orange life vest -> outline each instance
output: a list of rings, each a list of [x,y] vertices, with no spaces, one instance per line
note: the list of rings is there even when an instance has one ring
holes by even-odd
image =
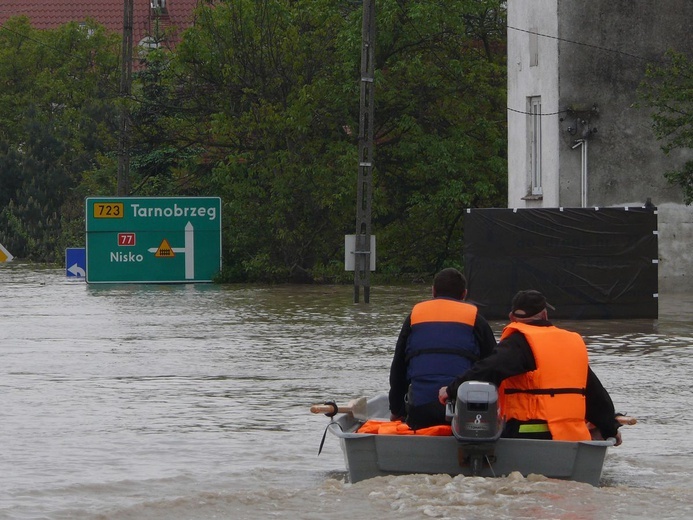
[[[516,419],[520,421],[539,420],[546,421],[553,439],[569,441],[589,440],[591,436],[585,424],[586,399],[585,392],[588,369],[588,358],[586,346],[579,334],[561,329],[554,326],[535,326],[522,323],[511,323],[503,330],[501,341],[514,332],[519,332],[524,335],[532,351],[536,365],[536,370],[508,378],[501,383],[499,400],[502,412],[508,419]]]
[[[439,425],[413,430],[405,423],[401,421],[391,421],[367,420],[357,431],[357,433],[365,433],[387,435],[413,435],[436,436],[448,436],[453,435],[450,424],[443,425]]]

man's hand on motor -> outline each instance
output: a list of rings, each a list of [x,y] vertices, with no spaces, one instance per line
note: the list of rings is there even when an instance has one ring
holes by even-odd
[[[438,398],[439,396],[439,402],[444,405],[445,405],[448,399],[447,387],[441,387],[439,390]]]

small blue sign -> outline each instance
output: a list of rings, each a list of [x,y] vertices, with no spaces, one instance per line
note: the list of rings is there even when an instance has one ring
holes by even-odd
[[[86,274],[86,248],[66,248],[66,276],[69,278],[85,278]]]

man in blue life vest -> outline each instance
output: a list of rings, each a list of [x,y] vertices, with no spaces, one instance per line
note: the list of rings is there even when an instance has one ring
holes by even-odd
[[[447,386],[439,388],[439,399],[442,404],[451,396],[456,396],[459,386],[466,381],[481,381],[491,383],[499,387],[499,404],[506,419],[503,437],[532,438],[572,441],[589,440],[592,436],[586,425],[586,421],[592,422],[603,438],[614,437],[618,446],[621,440],[612,400],[600,381],[589,366],[587,348],[581,336],[577,333],[556,327],[549,321],[547,308],[554,309],[540,292],[531,289],[517,292],[512,301],[509,324],[504,329],[497,347],[493,354],[463,373]]]
[[[435,425],[446,424],[445,406],[438,401],[438,391],[441,385],[449,383],[455,376],[463,373],[478,360],[489,356],[496,346],[496,341],[488,322],[478,313],[475,305],[463,301],[467,294],[466,279],[456,268],[442,269],[435,277],[432,290],[433,299],[416,304],[402,326],[396,345],[390,372],[390,383],[389,400],[392,420],[404,420],[413,429],[419,429]]]

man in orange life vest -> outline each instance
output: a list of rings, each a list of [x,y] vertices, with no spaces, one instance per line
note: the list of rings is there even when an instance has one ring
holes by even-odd
[[[391,366],[389,400],[392,420],[404,420],[413,429],[419,429],[435,425],[446,424],[445,407],[438,402],[438,389],[471,366],[478,360],[490,355],[497,343],[492,331],[486,320],[478,313],[475,305],[463,301],[467,294],[466,279],[457,269],[448,268],[442,270],[435,276],[433,284],[433,299],[418,303],[406,319],[399,334]]]
[[[442,404],[451,396],[456,396],[459,386],[465,381],[473,380],[494,383],[499,389],[499,403],[506,421],[503,437],[535,438],[573,441],[590,439],[591,435],[586,425],[586,420],[595,425],[603,438],[614,437],[617,445],[622,444],[613,404],[610,396],[589,366],[586,345],[579,334],[558,328],[548,321],[548,308],[554,309],[540,292],[533,290],[519,291],[514,297],[509,318],[511,323],[505,327],[496,351],[490,356],[477,364],[447,386],[439,389],[439,399]]]

